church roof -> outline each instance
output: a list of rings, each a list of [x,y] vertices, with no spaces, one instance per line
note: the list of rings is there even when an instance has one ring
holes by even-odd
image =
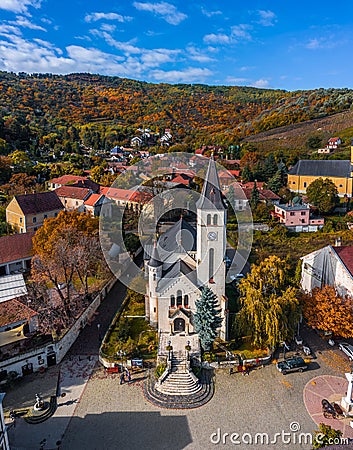
[[[210,157],[209,163],[202,191],[201,196],[197,202],[196,205],[198,209],[204,208],[209,210],[212,204],[214,208],[224,210],[222,209],[227,209],[223,199],[219,183],[219,179],[215,162],[213,157]]]
[[[197,283],[197,276],[196,271],[183,261],[183,260],[179,259],[174,263],[170,266],[164,273],[157,286],[158,291],[162,291],[169,283],[174,281],[182,276],[186,276],[196,287]]]
[[[196,232],[195,228],[190,225],[183,217],[170,228],[166,232],[161,235],[158,241],[158,245],[161,250],[160,253],[163,261],[164,259],[164,253],[169,253],[173,252],[178,253],[183,253],[191,251],[196,251]]]
[[[352,168],[350,160],[300,160],[289,170],[288,174],[291,175],[311,176],[320,177],[330,177],[351,178],[351,174]]]
[[[158,267],[162,265],[159,254],[157,248],[156,242],[155,241],[153,248],[151,256],[151,258],[148,264],[152,267]]]

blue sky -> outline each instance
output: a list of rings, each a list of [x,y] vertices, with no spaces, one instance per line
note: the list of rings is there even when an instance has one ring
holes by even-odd
[[[220,1],[197,0],[191,1],[69,0],[0,0],[0,70],[11,71],[66,73],[87,72],[118,76],[158,83],[203,83],[213,85],[236,85],[293,90],[326,87],[353,87],[353,62],[351,55],[353,44],[353,2],[346,0],[333,2],[312,0],[291,2],[287,0],[257,1],[224,0]]]

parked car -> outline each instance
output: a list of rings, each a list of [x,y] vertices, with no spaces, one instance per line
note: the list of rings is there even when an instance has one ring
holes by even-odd
[[[348,357],[352,362],[353,360],[353,346],[347,343],[343,343],[345,342],[338,344],[339,349],[343,351]]]
[[[299,357],[292,357],[294,358],[290,358],[283,361],[278,362],[276,366],[279,371],[284,375],[285,375],[290,372],[294,372],[297,371],[302,372],[308,368],[306,367],[308,367],[303,358]]]

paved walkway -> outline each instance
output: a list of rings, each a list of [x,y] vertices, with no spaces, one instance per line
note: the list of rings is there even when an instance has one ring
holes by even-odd
[[[353,430],[350,425],[351,418],[339,419],[325,418],[322,411],[321,399],[327,399],[330,403],[335,402],[340,404],[341,398],[344,397],[347,390],[348,383],[346,379],[341,377],[327,375],[323,375],[314,378],[305,385],[304,392],[304,403],[312,419],[316,424],[323,423],[337,430],[341,430],[344,436],[342,437],[353,438]]]
[[[26,423],[24,419],[16,418],[16,427],[10,427],[9,436],[12,450],[50,450],[58,448],[66,430],[84,391],[86,384],[93,369],[97,362],[97,357],[87,357],[83,358],[77,357],[73,357],[64,361],[61,366],[60,375],[58,406],[56,411],[52,417],[42,423],[34,425]]]

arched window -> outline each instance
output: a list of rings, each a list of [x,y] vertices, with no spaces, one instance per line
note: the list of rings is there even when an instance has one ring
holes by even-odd
[[[171,307],[175,307],[175,296],[173,295],[171,295],[170,300],[170,305]]]
[[[208,214],[207,217],[207,225],[211,225],[211,214]]]
[[[183,291],[179,290],[177,292],[177,306],[182,306],[182,292]]]
[[[218,223],[218,216],[216,213],[213,218],[213,225],[217,225]]]
[[[156,274],[153,274],[153,281],[156,281]]]
[[[189,304],[189,299],[188,295],[184,295],[184,307],[187,308],[188,308]]]
[[[214,250],[212,247],[209,252],[209,278],[210,282],[213,282],[214,270]]]

